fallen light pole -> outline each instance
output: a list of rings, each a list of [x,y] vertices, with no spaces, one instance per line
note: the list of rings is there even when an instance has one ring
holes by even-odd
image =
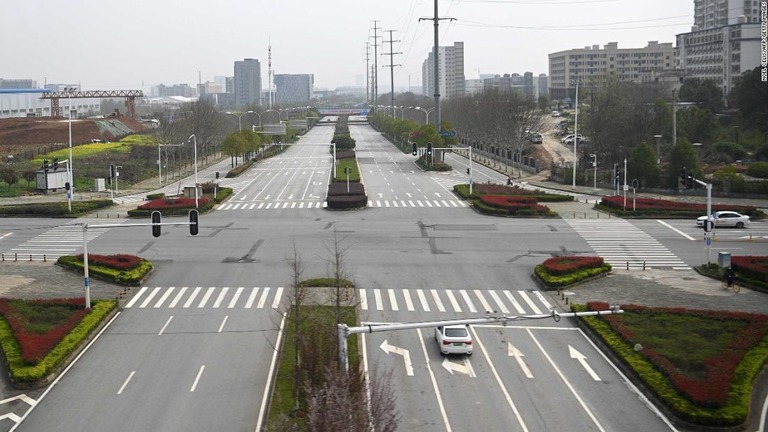
[[[537,314],[513,316],[490,316],[483,318],[449,320],[428,322],[387,324],[383,323],[371,324],[363,326],[351,327],[345,324],[338,324],[337,328],[339,351],[339,363],[345,373],[349,371],[347,336],[354,334],[371,333],[422,328],[432,328],[440,326],[470,324],[499,324],[504,325],[511,321],[552,318],[558,323],[562,317],[571,317],[592,316],[621,314],[625,312],[617,306],[613,306],[608,310],[560,313],[554,310],[546,314]]]

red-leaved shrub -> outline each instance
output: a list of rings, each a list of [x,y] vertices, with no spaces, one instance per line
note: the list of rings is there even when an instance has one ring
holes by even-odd
[[[147,210],[155,210],[187,208],[195,208],[195,198],[162,198],[158,199],[152,200],[138,207],[138,209]],[[198,202],[199,206],[203,206],[208,202],[208,198],[202,197],[198,197]]]
[[[113,268],[119,270],[129,270],[138,267],[141,262],[141,258],[137,256],[124,254],[108,255],[89,254],[88,261],[90,265],[100,265]],[[80,254],[76,257],[81,261],[83,261],[83,254]]]
[[[554,275],[563,275],[586,269],[603,267],[604,263],[603,258],[591,256],[561,256],[550,258],[544,261],[543,266],[548,273]]]

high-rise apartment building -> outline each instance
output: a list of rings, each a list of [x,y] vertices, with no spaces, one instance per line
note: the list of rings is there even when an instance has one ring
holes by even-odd
[[[759,23],[759,0],[694,0],[694,25],[700,30],[711,28],[716,28],[739,23],[739,17],[744,16],[744,22],[753,23]]]
[[[614,78],[623,81],[630,81],[641,82],[650,81],[654,73],[663,70],[671,70],[675,67],[674,50],[672,43],[660,43],[651,40],[646,47],[620,49],[617,42],[610,42],[600,49],[599,45],[595,45],[581,49],[574,49],[549,54],[549,92],[551,99],[560,100],[574,96],[576,83],[589,84],[598,84]]]
[[[260,62],[256,59],[247,58],[241,61],[236,61],[234,65],[234,82],[235,104],[236,108],[241,108],[251,104],[262,105],[261,96],[261,75]]]
[[[308,104],[313,98],[313,90],[314,78],[312,74],[274,74],[274,83],[276,88],[275,101],[278,105],[287,105]]]
[[[442,98],[460,97],[465,95],[464,54],[464,46],[463,42],[454,42],[454,46],[438,47],[438,59],[439,93]],[[430,96],[434,96],[435,85],[434,84],[434,50],[432,50],[422,65],[422,94]]]
[[[724,101],[733,87],[736,78],[743,73],[760,65],[760,35],[759,0],[694,0],[694,25],[689,32],[676,35],[676,65],[685,78],[696,78],[712,80],[721,88]]]

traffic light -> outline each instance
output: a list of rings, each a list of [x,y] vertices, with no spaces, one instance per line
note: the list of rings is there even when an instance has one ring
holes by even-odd
[[[466,173],[467,171],[467,175],[470,175],[470,168],[467,168]]]
[[[53,163],[53,170],[56,171],[58,169],[59,165],[59,160],[58,158],[54,158]]]
[[[65,182],[65,190],[69,191],[71,187],[70,183],[69,182]]]
[[[431,142],[427,142],[427,155],[432,155],[432,144]]]
[[[412,154],[413,156],[417,156],[418,154],[418,150],[417,143],[415,142],[413,143],[412,144]]]
[[[615,173],[615,178],[616,184],[620,184],[621,182],[621,168],[617,163]]]
[[[194,236],[198,235],[199,228],[198,217],[199,215],[197,210],[193,209],[189,211],[190,234]]]
[[[44,159],[43,164],[43,169],[45,173],[47,173],[49,169],[49,161],[46,159]]]
[[[681,166],[679,176],[679,178],[683,185],[687,184],[686,183],[687,175],[687,171],[685,166]]]
[[[154,211],[151,213],[152,231],[152,235],[155,237],[159,237],[161,234],[161,213],[158,211]]]
[[[686,183],[687,188],[693,189],[695,185],[695,179],[693,175],[691,174],[690,173],[687,177],[687,185]]]
[[[220,177],[220,173],[217,171],[215,174],[215,178],[218,180]]]
[[[115,165],[111,164],[110,165],[110,179],[114,179],[116,176]]]

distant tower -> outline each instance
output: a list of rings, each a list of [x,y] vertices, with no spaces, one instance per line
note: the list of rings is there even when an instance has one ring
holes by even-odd
[[[271,55],[271,40],[268,46],[268,99],[269,109],[272,109],[273,103],[273,91],[272,83],[273,75]]]

